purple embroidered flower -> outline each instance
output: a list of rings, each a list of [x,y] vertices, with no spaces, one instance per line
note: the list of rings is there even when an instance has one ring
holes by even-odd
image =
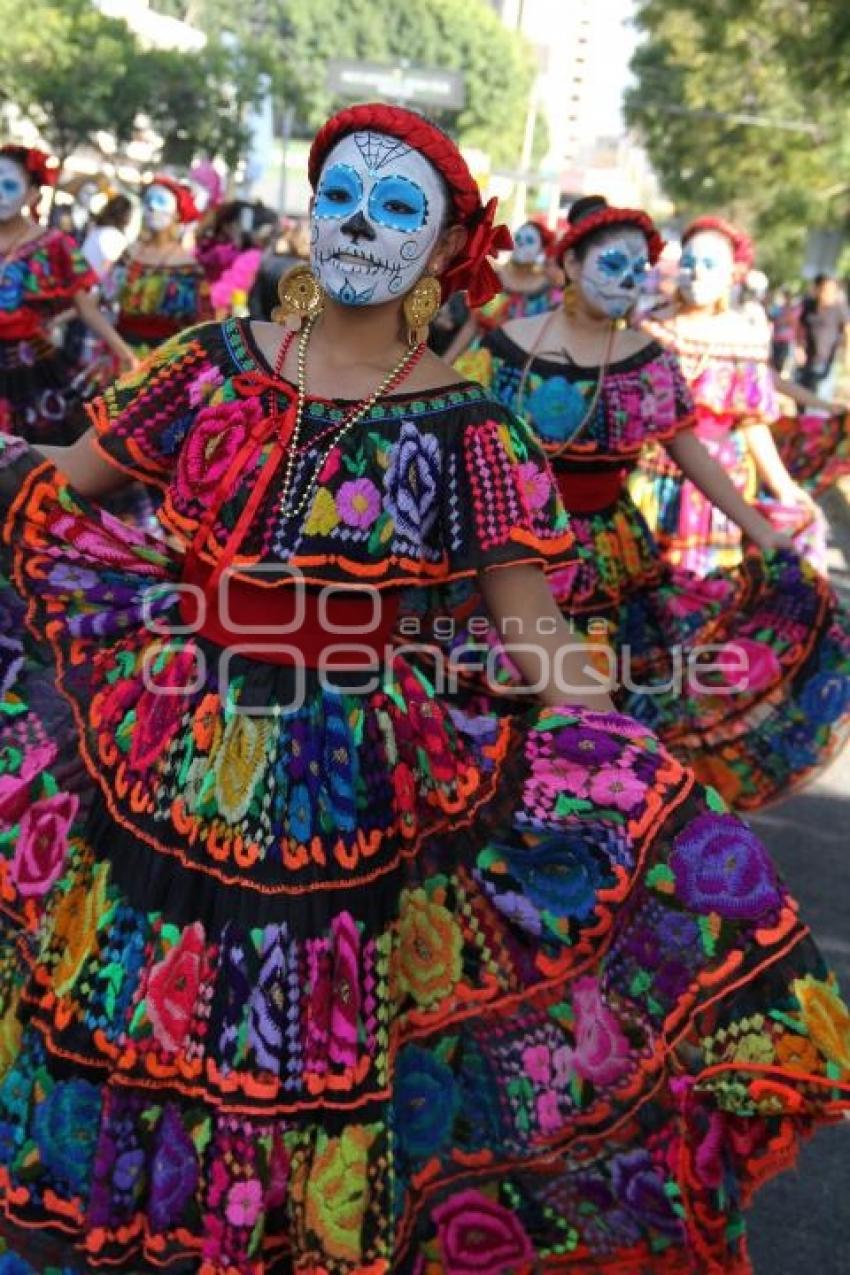
[[[626,1208],[644,1224],[671,1236],[681,1235],[682,1224],[676,1216],[665,1192],[664,1183],[652,1161],[649,1152],[641,1148],[616,1157],[612,1162],[612,1184],[617,1197]]]
[[[416,543],[422,541],[432,526],[437,516],[437,495],[440,472],[440,447],[436,436],[420,431],[414,424],[405,421],[401,428],[399,439],[392,449],[389,464],[384,481],[388,509],[394,519],[399,535]]]
[[[671,947],[682,950],[691,951],[698,942],[699,930],[696,921],[690,916],[684,913],[666,912],[657,925],[657,932],[664,947]]]
[[[777,907],[781,899],[773,867],[767,854],[755,834],[733,815],[705,813],[694,819],[675,839],[670,860],[676,883],[676,892],[686,906],[702,913],[715,913],[732,920],[756,920]]]
[[[343,483],[336,495],[336,507],[340,517],[347,525],[366,530],[374,523],[380,512],[381,504],[378,490],[368,478],[364,477]]]
[[[254,1050],[258,1067],[276,1074],[280,1074],[286,1018],[287,995],[286,986],[286,964],[278,926],[271,925],[266,928],[262,953],[262,962],[256,987],[250,996],[249,1041]]]
[[[622,742],[601,731],[579,726],[568,726],[560,730],[553,738],[554,747],[559,755],[581,765],[607,764],[613,761],[621,754],[623,746]]]
[[[138,1149],[123,1153],[118,1158],[113,1171],[113,1181],[117,1190],[126,1193],[133,1192],[139,1183],[143,1172],[145,1159],[143,1151]]]
[[[58,563],[50,569],[47,579],[49,583],[56,589],[63,592],[69,591],[88,592],[98,584],[98,577],[96,573],[88,569],[70,564]]]
[[[181,1121],[176,1107],[168,1105],[165,1109],[158,1131],[157,1148],[151,1167],[149,1215],[154,1231],[164,1231],[177,1224],[194,1194],[198,1183],[199,1169],[195,1147]]]

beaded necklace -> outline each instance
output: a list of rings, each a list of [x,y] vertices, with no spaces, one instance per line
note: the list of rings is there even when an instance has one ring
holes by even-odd
[[[324,431],[303,448],[299,446],[307,397],[306,382],[306,361],[310,337],[318,316],[314,316],[305,325],[300,335],[298,347],[297,398],[295,422],[290,437],[279,502],[280,515],[295,519],[303,515],[314,494],[316,483],[332,450],[363,418],[383,395],[397,388],[412,371],[423,356],[427,347],[424,342],[408,350],[372,393],[348,412],[341,422]],[[287,510],[296,462],[301,452],[327,436],[332,433],[331,440],[322,453],[298,500],[291,509]],[[282,342],[274,366],[275,377],[280,378],[284,361],[294,338],[294,332],[289,332]],[[272,418],[276,426],[278,415],[277,396],[273,396]]]

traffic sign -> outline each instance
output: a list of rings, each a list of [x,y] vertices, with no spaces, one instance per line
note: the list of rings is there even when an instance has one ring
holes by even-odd
[[[403,63],[387,64],[341,59],[331,59],[327,68],[327,87],[331,93],[341,96],[359,98],[373,97],[392,101],[434,106],[458,111],[464,106],[466,98],[464,77],[460,72],[435,68],[420,67]]]

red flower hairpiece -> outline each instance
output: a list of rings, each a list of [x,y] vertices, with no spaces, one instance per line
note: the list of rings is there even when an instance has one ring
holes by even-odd
[[[598,230],[623,225],[635,227],[643,233],[647,239],[649,260],[652,265],[656,263],[664,248],[665,242],[647,213],[639,209],[619,208],[607,206],[591,213],[569,228],[554,247],[552,255],[558,262],[562,260],[566,252],[574,248],[591,234]]]
[[[148,185],[151,186],[156,185],[164,187],[173,194],[177,202],[177,215],[181,224],[186,224],[198,220],[201,214],[195,203],[191,189],[179,181],[169,176],[162,174],[156,174]]]
[[[733,248],[733,261],[742,268],[750,268],[754,262],[755,251],[753,242],[747,234],[734,224],[719,216],[706,215],[695,219],[686,227],[681,236],[682,246],[699,231],[715,231],[727,238]]]
[[[36,147],[27,147],[10,143],[0,147],[0,155],[10,159],[23,168],[34,184],[40,187],[47,186],[55,186],[59,176],[59,166],[56,160],[45,152]]]
[[[458,147],[443,131],[416,112],[382,103],[370,103],[353,106],[337,113],[318,131],[311,148],[308,163],[308,177],[315,191],[326,156],[337,142],[351,133],[372,131],[396,137],[424,156],[440,174],[446,184],[456,218],[468,232],[467,242],[440,278],[444,300],[454,291],[467,291],[470,306],[479,307],[501,290],[501,284],[487,257],[512,246],[512,239],[506,226],[494,225],[497,202],[494,198],[483,207],[480,191]]]

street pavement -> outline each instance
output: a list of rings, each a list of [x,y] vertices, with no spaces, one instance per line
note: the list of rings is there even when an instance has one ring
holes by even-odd
[[[839,976],[845,996],[850,994],[850,751],[848,747],[819,780],[802,793],[752,819],[797,898],[826,959]],[[750,1248],[756,1275],[850,1275],[850,1122],[820,1131],[801,1153],[797,1169],[783,1175],[761,1190],[750,1218]],[[830,577],[850,608],[850,488],[831,491],[821,502],[831,525]]]

